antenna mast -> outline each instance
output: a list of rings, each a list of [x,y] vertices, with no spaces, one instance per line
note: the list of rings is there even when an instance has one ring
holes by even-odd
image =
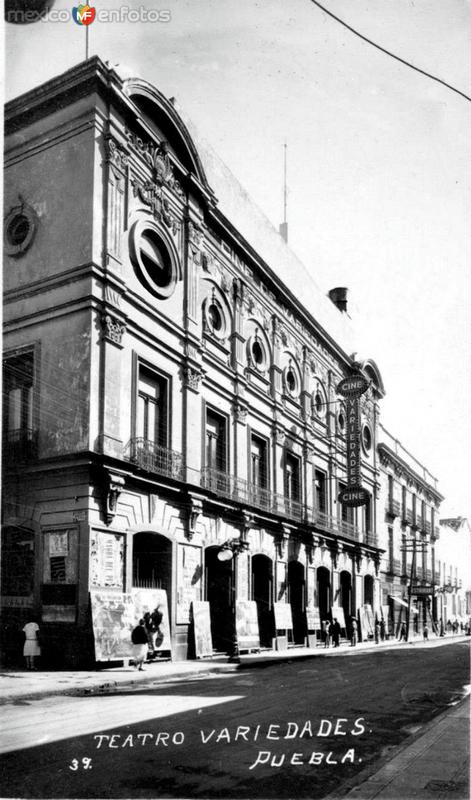
[[[284,170],[283,193],[283,221],[279,227],[279,232],[286,243],[288,240],[288,233],[287,210],[287,144],[285,140],[284,147]]]

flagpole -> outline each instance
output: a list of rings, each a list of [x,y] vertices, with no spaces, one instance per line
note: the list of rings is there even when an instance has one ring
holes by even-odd
[[[89,25],[86,25],[85,27],[86,39],[86,60],[88,60],[89,56]]]

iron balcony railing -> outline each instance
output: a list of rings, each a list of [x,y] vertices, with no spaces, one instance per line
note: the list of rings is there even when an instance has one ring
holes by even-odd
[[[412,510],[408,509],[403,509],[402,512],[402,521],[403,523],[408,525],[412,525],[413,521],[413,515]]]
[[[174,451],[143,438],[133,438],[127,444],[125,450],[124,457],[145,470],[183,481],[185,476],[184,471],[183,458],[181,453]]]
[[[402,574],[402,565],[400,559],[396,559],[394,558],[390,560],[390,573],[399,576]]]
[[[207,467],[200,471],[185,468],[182,454],[142,438],[134,438],[129,441],[125,448],[124,457],[129,461],[136,464],[143,469],[171,478],[196,484],[220,497],[295,521],[307,523],[320,530],[337,535],[355,542],[362,542],[375,546],[378,538],[373,532],[361,532],[358,526],[351,521],[340,519],[323,511],[304,506],[299,500],[274,492],[226,472]]]
[[[424,532],[428,535],[430,535],[432,530],[432,526],[430,521],[425,521],[424,524],[423,528]]]
[[[10,430],[4,433],[2,451],[3,449],[3,461],[4,469],[13,469],[19,464],[35,460],[38,456],[38,431],[28,428],[22,428],[20,429]]]
[[[426,571],[426,579],[427,583],[431,584],[432,582],[432,570],[428,569]]]
[[[439,526],[435,526],[433,530],[433,535],[435,540],[438,540],[440,537],[440,530]]]
[[[303,507],[300,501],[275,493],[263,487],[258,486],[226,472],[207,467],[201,471],[201,486],[223,497],[240,503],[249,505],[271,513],[284,515],[298,521],[302,521],[303,515]]]
[[[387,510],[389,515],[395,517],[399,516],[401,511],[401,506],[400,502],[392,498],[388,498],[388,503]]]

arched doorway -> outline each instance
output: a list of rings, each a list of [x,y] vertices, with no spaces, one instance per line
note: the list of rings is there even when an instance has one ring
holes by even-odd
[[[373,610],[374,602],[374,578],[370,575],[364,575],[364,604],[369,604]]]
[[[257,554],[252,557],[252,598],[256,601],[257,605],[260,639],[260,643],[262,647],[272,647],[274,632],[274,625],[272,609],[273,583],[273,572],[272,561],[268,556],[261,554]]]
[[[340,604],[343,609],[345,619],[346,631],[348,637],[350,633],[350,624],[352,613],[352,583],[351,574],[344,570],[340,572],[339,580],[340,578]]]
[[[331,594],[330,571],[325,567],[319,567],[317,570],[317,590],[319,611],[321,623],[330,618],[331,600]]]
[[[305,573],[304,566],[298,561],[293,561],[288,562],[288,598],[291,606],[293,625],[293,639],[295,644],[306,644],[307,629],[305,611]]]
[[[234,640],[234,620],[233,591],[234,587],[233,572],[234,559],[224,561],[218,560],[219,547],[212,546],[205,549],[205,579],[206,599],[209,603],[210,609],[211,631],[213,649],[226,653],[232,653]]]
[[[166,590],[170,613],[171,609],[170,597],[172,582],[172,542],[163,535],[149,531],[136,533],[133,538],[133,588],[160,589]]]

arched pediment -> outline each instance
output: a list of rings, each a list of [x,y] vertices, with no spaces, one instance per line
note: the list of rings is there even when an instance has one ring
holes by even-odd
[[[144,120],[155,132],[159,139],[167,141],[170,149],[185,169],[194,174],[210,193],[211,192],[199,154],[191,136],[185,124],[175,109],[173,104],[151,84],[143,79],[131,78],[124,82],[123,87],[125,93],[137,108],[140,115]]]
[[[360,363],[360,368],[363,373],[367,377],[372,380],[376,389],[380,396],[384,398],[385,392],[384,384],[378,367],[375,362],[371,359],[366,359]]]

